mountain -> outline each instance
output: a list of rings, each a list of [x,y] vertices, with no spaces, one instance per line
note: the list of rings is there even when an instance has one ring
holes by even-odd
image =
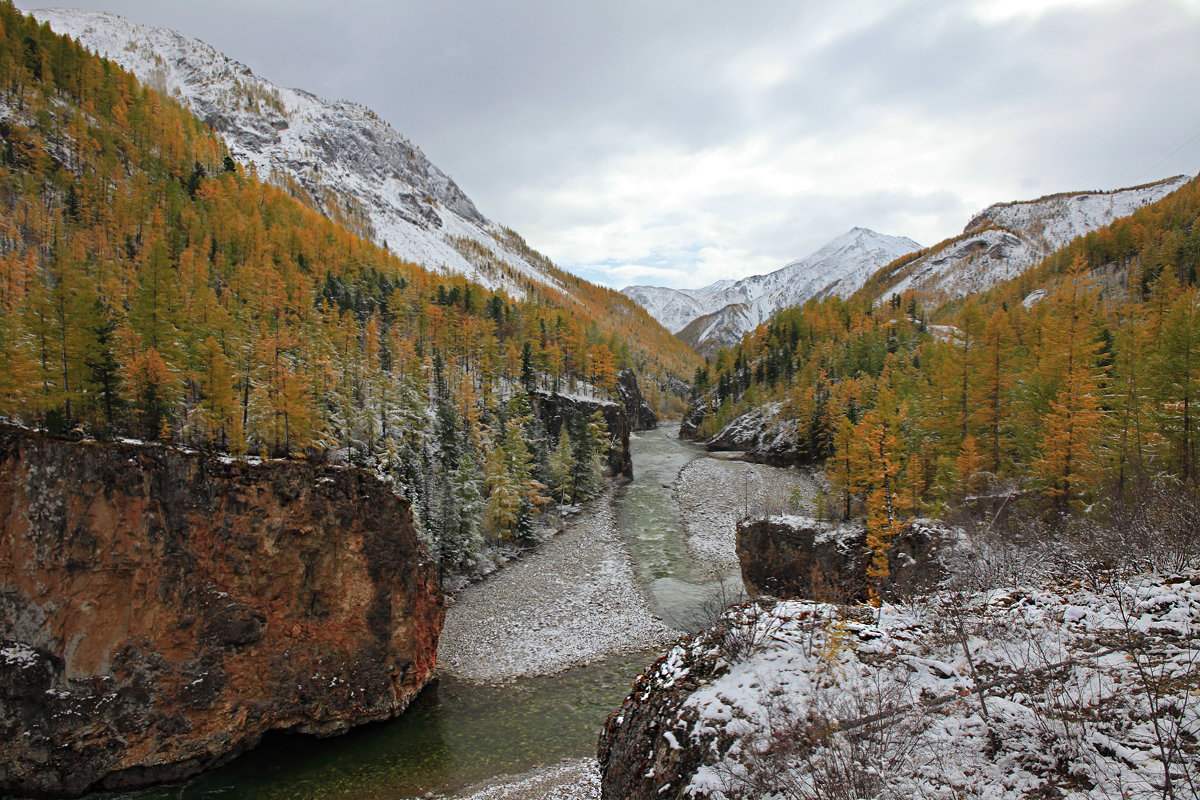
[[[173,96],[220,134],[237,160],[254,165],[260,176],[285,185],[318,210],[404,259],[441,273],[459,273],[490,288],[502,288],[516,297],[524,296],[530,279],[563,291],[561,280],[511,244],[507,230],[485,218],[465,193],[417,147],[369,109],[348,101],[331,102],[301,90],[280,87],[254,74],[247,66],[224,55],[202,41],[170,30],[137,24],[113,14],[73,9],[44,9],[33,12],[35,18],[133,73],[145,84]]]
[[[286,183],[267,182],[234,161],[224,140],[188,108],[0,0],[0,364],[0,418],[56,433],[156,440],[233,457],[310,457],[369,469],[412,503],[421,530],[448,571],[472,569],[501,543],[530,534],[547,490],[562,501],[599,488],[608,435],[580,401],[558,415],[554,436],[534,416],[537,392],[587,395],[606,409],[618,409],[617,370],[628,366],[643,374],[648,402],[663,411],[678,403],[680,377],[694,374],[698,358],[625,296],[563,272],[504,230],[510,248],[555,277],[564,291],[527,278],[520,298],[455,276],[437,275],[372,243],[302,202]]]
[[[864,290],[874,298],[915,290],[928,302],[952,300],[988,289],[1000,282],[1017,276],[1078,237],[1105,226],[1159,200],[1183,186],[1190,180],[1187,176],[1177,176],[1141,186],[1104,192],[1076,192],[1055,194],[1030,201],[999,203],[991,206],[970,220],[961,235],[951,238],[908,259],[899,259],[868,281]]]
[[[791,262],[775,272],[752,276],[737,281],[723,280],[697,290],[678,290],[660,287],[630,286],[620,291],[644,307],[655,318],[702,353],[736,343],[742,335],[773,316],[780,309],[830,295],[849,296],[880,268],[921,247],[909,238],[884,235],[865,228],[855,227],[805,258]]]
[[[676,334],[695,318],[711,313],[715,308],[708,307],[698,295],[705,291],[651,286],[628,286],[620,291],[642,307],[664,327]]]

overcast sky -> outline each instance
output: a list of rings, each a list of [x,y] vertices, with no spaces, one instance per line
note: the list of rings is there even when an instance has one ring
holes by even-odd
[[[419,146],[463,188],[487,217],[513,228],[562,266],[600,283],[696,287],[718,279],[774,270],[856,225],[930,244],[959,232],[971,216],[989,204],[1067,190],[1118,188],[1200,169],[1200,0],[975,0],[892,2],[645,0],[467,2],[388,0],[77,0],[77,6],[107,11],[202,38],[270,81],[368,105]]]

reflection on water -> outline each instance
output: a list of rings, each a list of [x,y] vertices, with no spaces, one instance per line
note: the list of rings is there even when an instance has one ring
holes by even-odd
[[[500,687],[443,677],[426,689],[400,719],[355,729],[343,736],[326,739],[274,734],[259,747],[226,766],[179,785],[99,797],[123,800],[274,799],[304,800],[322,798],[420,798],[427,792],[446,792],[499,775],[517,773],[567,758],[594,755],[600,728],[608,714],[623,701],[636,674],[657,656],[652,652],[616,658],[546,677],[520,680]],[[701,452],[658,431],[639,433],[631,442],[636,478],[616,492],[615,513],[655,612],[670,624],[688,629],[699,626],[714,595],[724,596],[722,584],[692,564],[680,534],[670,487],[682,467]]]

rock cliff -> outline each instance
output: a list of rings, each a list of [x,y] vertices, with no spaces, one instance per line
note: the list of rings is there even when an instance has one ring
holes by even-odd
[[[866,573],[870,561],[865,530],[859,525],[834,526],[810,518],[797,516],[776,516],[739,522],[736,533],[736,547],[743,580],[748,593],[782,599],[798,599],[837,603],[853,603],[867,600],[869,586]],[[901,531],[888,550],[890,574],[879,588],[885,597],[929,590],[946,575],[941,556],[953,546],[956,537],[953,531],[928,520],[914,520]]]
[[[565,419],[571,415],[579,415],[586,419],[599,410],[605,419],[612,443],[606,458],[608,474],[614,476],[632,477],[632,459],[629,444],[631,429],[630,418],[622,404],[555,393],[533,392],[530,396],[532,409],[555,439],[559,436]]]
[[[617,376],[617,390],[629,418],[633,430],[647,430],[657,428],[658,420],[653,410],[644,398],[640,390],[636,375],[632,370],[624,369]]]
[[[432,676],[445,606],[435,566],[415,535],[408,505],[367,473],[294,462],[244,463],[156,446],[61,441],[0,427],[0,793],[73,796],[93,788],[126,788],[184,777],[234,757],[273,729],[324,735],[399,714]]]

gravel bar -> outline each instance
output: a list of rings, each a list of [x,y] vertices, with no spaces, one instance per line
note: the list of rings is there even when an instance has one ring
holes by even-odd
[[[653,615],[638,584],[624,540],[615,528],[611,485],[560,533],[481,582],[465,588],[448,608],[439,648],[439,668],[462,678],[495,683],[518,677],[551,674],[622,652],[642,650],[673,642],[680,634]]]

